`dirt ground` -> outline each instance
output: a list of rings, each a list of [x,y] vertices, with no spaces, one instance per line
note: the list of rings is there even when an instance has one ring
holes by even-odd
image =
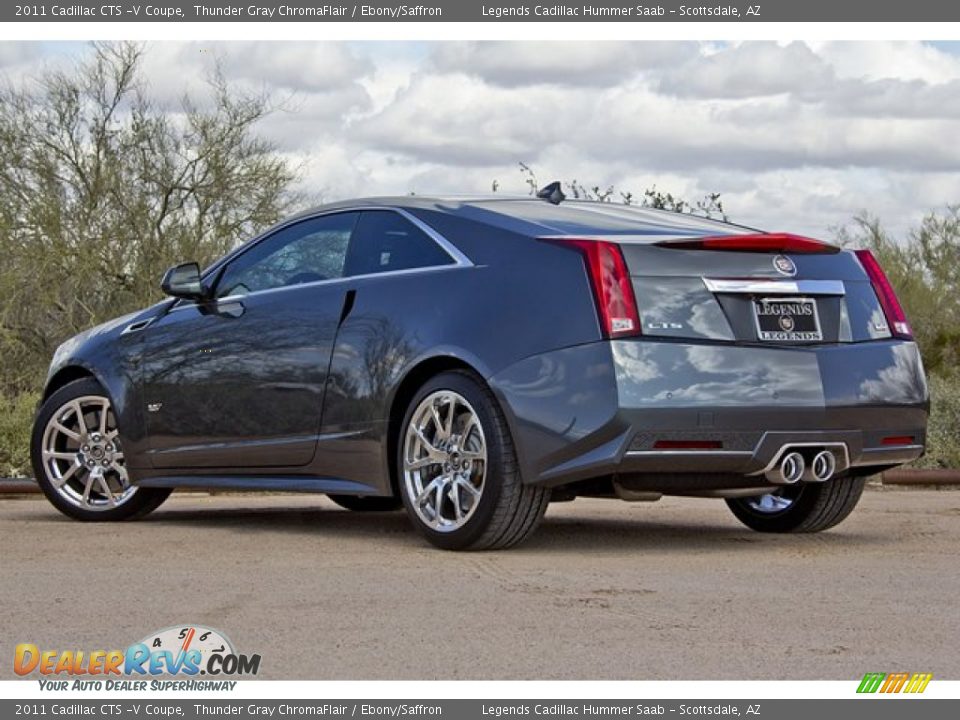
[[[364,515],[341,510],[322,496],[175,496],[146,520],[117,524],[86,524],[69,521],[39,498],[0,500],[0,679],[11,679],[14,644],[33,641],[43,649],[120,649],[166,626],[197,622],[224,631],[240,652],[262,655],[261,678],[288,679],[855,679],[867,672],[922,671],[941,679],[960,679],[960,490],[868,490],[853,516],[833,531],[811,536],[761,536],[740,526],[720,500],[666,499],[654,504],[588,500],[553,505],[532,542],[504,552],[461,554],[432,550],[415,534],[403,513]]]

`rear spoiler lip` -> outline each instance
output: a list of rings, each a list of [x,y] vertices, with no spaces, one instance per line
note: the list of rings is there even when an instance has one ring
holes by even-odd
[[[776,252],[790,254],[835,254],[841,251],[840,247],[814,239],[789,233],[751,233],[701,237],[673,240],[665,240],[654,243],[656,246],[675,249],[739,252],[770,253]]]

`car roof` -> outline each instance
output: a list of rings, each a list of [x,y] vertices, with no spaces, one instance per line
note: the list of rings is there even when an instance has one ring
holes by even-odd
[[[409,195],[404,196],[363,198],[321,205],[301,213],[298,217],[307,217],[318,213],[359,208],[399,208],[414,212],[418,210],[438,212],[483,223],[516,233],[538,237],[571,236],[613,237],[621,241],[653,241],[673,237],[690,237],[752,233],[755,229],[689,214],[606,202],[567,199],[557,205],[529,196],[456,196],[430,197]]]

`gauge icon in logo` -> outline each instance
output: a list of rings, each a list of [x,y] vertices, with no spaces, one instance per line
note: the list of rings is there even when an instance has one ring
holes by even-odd
[[[204,668],[211,655],[215,654],[226,655],[231,655],[235,654],[233,646],[229,639],[220,631],[200,625],[182,625],[169,627],[146,636],[141,642],[152,652],[163,651],[170,651],[174,657],[192,651],[199,651],[201,660],[196,664]]]

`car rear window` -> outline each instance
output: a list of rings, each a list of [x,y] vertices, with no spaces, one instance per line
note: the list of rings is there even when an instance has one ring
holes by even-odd
[[[533,235],[560,235],[574,237],[618,237],[628,241],[632,238],[691,236],[728,233],[736,230],[735,226],[690,214],[661,211],[610,202],[588,202],[567,200],[557,206],[542,200],[497,200],[465,203],[461,212],[464,216],[513,231]]]
[[[447,265],[454,262],[453,258],[419,228],[396,212],[388,211],[365,211],[361,216],[353,233],[344,268],[344,276],[354,276]]]

